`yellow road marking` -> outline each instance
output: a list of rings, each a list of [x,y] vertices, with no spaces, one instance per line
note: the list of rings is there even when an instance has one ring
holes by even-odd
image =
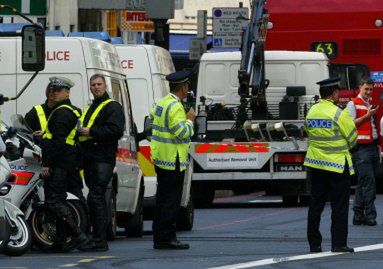
[[[78,266],[78,264],[67,264],[59,266],[62,268],[66,268]]]
[[[97,260],[95,259],[84,259],[77,261],[80,263],[86,263],[91,262]]]

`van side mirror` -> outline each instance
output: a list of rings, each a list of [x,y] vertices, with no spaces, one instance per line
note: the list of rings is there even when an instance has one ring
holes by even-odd
[[[22,69],[25,71],[42,71],[45,67],[45,33],[42,27],[38,25],[25,25],[22,29]]]
[[[206,134],[207,130],[207,117],[205,116],[196,116],[195,120],[196,130],[196,134],[198,135],[202,135]]]
[[[144,130],[143,132],[146,137],[147,140],[151,141],[152,131],[152,120],[148,117],[150,116],[146,116],[144,122]]]

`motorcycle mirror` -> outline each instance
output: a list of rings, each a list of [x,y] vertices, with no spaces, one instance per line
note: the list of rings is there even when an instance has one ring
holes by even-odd
[[[15,114],[11,116],[11,120],[13,127],[20,131],[27,132],[33,132],[31,128],[28,125],[22,115],[16,114]]]
[[[8,138],[12,138],[16,136],[17,134],[17,129],[13,127],[9,127],[6,134]]]

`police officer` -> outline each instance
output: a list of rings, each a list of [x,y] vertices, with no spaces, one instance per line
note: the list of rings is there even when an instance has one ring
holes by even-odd
[[[152,123],[151,156],[154,163],[158,182],[154,215],[153,222],[153,236],[155,249],[188,249],[189,245],[178,241],[176,235],[176,221],[181,202],[184,176],[185,171],[187,164],[190,138],[193,134],[193,124],[195,117],[195,113],[192,107],[186,114],[181,101],[187,97],[189,78],[189,73],[185,71],[180,71],[170,74],[165,78],[169,81],[170,89],[170,94],[160,100],[153,109],[150,116]]]
[[[357,128],[358,136],[357,145],[353,150],[353,160],[356,173],[358,177],[358,183],[355,192],[354,206],[353,207],[354,212],[353,225],[366,225],[373,226],[377,224],[376,219],[377,214],[374,202],[376,197],[375,174],[379,166],[380,152],[378,146],[378,135],[374,120],[374,116],[377,112],[379,106],[371,107],[370,100],[372,96],[374,82],[369,77],[361,78],[359,89],[360,89],[359,95],[348,103],[346,107],[354,121]]]
[[[47,86],[45,93],[47,99],[46,100],[44,104],[34,106],[25,116],[25,120],[27,124],[31,129],[33,131],[33,135],[36,137],[41,137],[44,133],[47,124],[47,120],[49,116],[52,111],[52,108],[57,104],[54,100],[54,94],[52,90],[51,92],[51,84],[50,82]]]
[[[123,135],[125,119],[122,107],[118,102],[111,100],[106,90],[107,89],[104,76],[95,73],[90,79],[90,90],[94,97],[94,101],[90,106],[86,108],[80,119],[81,127],[79,130],[80,136],[79,138],[83,162],[85,181],[89,189],[88,202],[92,227],[93,240],[90,243],[81,248],[81,250],[105,251],[109,250],[106,238],[108,220],[107,219],[107,212],[105,194],[107,187],[113,176],[113,172],[116,162],[116,156],[118,145],[118,141]]]
[[[305,126],[308,136],[309,145],[304,165],[311,168],[311,199],[308,212],[307,233],[308,240],[311,252],[321,252],[322,237],[319,230],[321,215],[330,193],[330,199],[332,211],[331,224],[332,252],[354,252],[353,248],[347,247],[348,222],[350,175],[354,173],[351,157],[349,150],[356,144],[357,134],[355,125],[348,111],[340,109],[336,104],[339,98],[339,84],[340,78],[330,78],[319,82],[321,98],[317,104],[313,105],[309,111],[305,122]]]
[[[42,151],[42,169],[41,174],[44,179],[45,203],[47,214],[54,217],[56,222],[56,236],[54,240],[54,250],[59,251],[68,251],[79,247],[89,242],[88,238],[77,225],[73,216],[66,202],[66,192],[70,189],[82,190],[80,186],[74,187],[69,185],[74,183],[83,184],[78,177],[78,172],[76,169],[76,153],[75,144],[76,126],[81,110],[72,105],[69,99],[70,88],[74,86],[73,82],[66,78],[60,77],[50,77],[51,89],[55,95],[53,99],[56,103],[48,119],[46,130],[43,136]],[[66,246],[67,231],[72,238],[70,245]],[[79,192],[74,195],[83,196]],[[78,179],[69,179],[73,177]]]

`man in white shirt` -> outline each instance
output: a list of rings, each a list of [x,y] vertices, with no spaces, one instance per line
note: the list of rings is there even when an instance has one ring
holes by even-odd
[[[372,226],[376,225],[376,209],[374,203],[376,197],[375,174],[378,168],[379,162],[378,134],[374,121],[374,116],[378,110],[378,106],[371,106],[370,101],[372,96],[373,86],[374,82],[369,78],[362,78],[359,87],[360,91],[359,95],[348,103],[346,108],[349,112],[354,121],[357,128],[358,136],[357,145],[352,152],[353,154],[353,163],[358,179],[358,183],[355,192],[355,197],[353,209],[354,210],[353,225],[367,225]]]

